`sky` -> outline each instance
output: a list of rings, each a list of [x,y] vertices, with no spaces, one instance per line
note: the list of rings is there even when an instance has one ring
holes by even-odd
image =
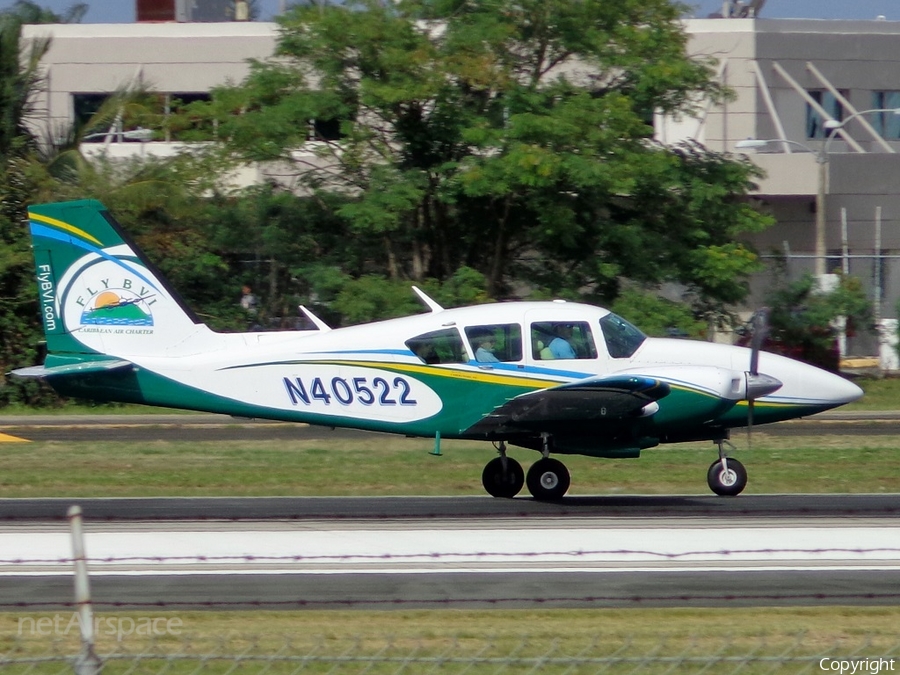
[[[761,14],[763,18],[868,19],[874,19],[880,15],[889,20],[900,20],[900,0],[767,0]],[[135,21],[135,0],[84,0],[90,8],[84,23],[126,23]],[[682,0],[687,4],[696,8],[692,16],[705,17],[712,12],[721,11],[723,0]],[[262,20],[270,20],[288,0],[258,0]],[[36,0],[37,4],[60,13],[75,3],[75,0]],[[13,5],[14,0],[0,0],[0,10]]]

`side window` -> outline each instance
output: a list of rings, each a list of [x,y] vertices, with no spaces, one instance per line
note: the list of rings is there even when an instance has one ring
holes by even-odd
[[[411,338],[405,342],[406,346],[423,362],[427,364],[464,363],[468,361],[462,338],[457,330],[452,328],[432,332]]]
[[[587,322],[536,322],[531,324],[532,349],[534,358],[540,360],[567,359],[597,359],[597,352],[590,326]]]
[[[495,324],[489,325],[467,327],[465,331],[476,360],[483,363],[520,361],[522,357],[522,346],[521,329],[518,324]]]
[[[610,357],[615,358],[627,358],[632,356],[646,339],[645,335],[637,328],[617,315],[610,313],[599,320],[601,329]]]

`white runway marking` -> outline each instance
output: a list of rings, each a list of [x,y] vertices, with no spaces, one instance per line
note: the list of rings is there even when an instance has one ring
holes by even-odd
[[[481,528],[451,527],[369,528],[311,529],[255,530],[244,525],[233,530],[196,529],[130,531],[129,526],[86,533],[86,546],[91,574],[271,574],[298,573],[337,574],[360,573],[509,572],[662,571],[809,569],[887,569],[900,566],[900,527],[893,524],[856,526],[686,527],[682,523],[668,527],[549,527]],[[0,575],[35,574],[66,574],[70,568],[70,544],[67,530],[29,531],[0,528]]]

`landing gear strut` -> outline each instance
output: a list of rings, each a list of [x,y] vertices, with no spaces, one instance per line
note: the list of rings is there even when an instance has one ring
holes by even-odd
[[[483,471],[482,482],[485,489],[491,496],[502,498],[511,498],[517,495],[525,484],[535,499],[544,501],[557,500],[564,496],[568,489],[571,481],[569,471],[562,462],[549,457],[552,447],[552,437],[545,433],[543,440],[542,457],[531,466],[526,476],[520,464],[514,459],[506,455],[506,443],[501,441],[497,446],[499,456],[488,462]]]
[[[499,456],[488,462],[483,471],[482,482],[485,489],[491,496],[501,498],[512,498],[520,492],[525,482],[525,476],[521,465],[514,459],[507,456],[505,443],[501,441],[498,447]]]
[[[723,439],[716,441],[719,452],[719,459],[711,464],[708,471],[707,478],[710,489],[716,494],[722,496],[736,496],[743,491],[747,483],[747,473],[745,468],[738,460],[726,457],[723,445],[728,442]]]

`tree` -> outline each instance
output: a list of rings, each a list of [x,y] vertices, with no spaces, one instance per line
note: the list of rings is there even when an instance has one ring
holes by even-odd
[[[464,265],[484,275],[490,297],[531,293],[612,301],[623,277],[650,284],[671,281],[683,283],[701,309],[714,311],[746,294],[745,275],[755,267],[756,258],[735,236],[769,224],[742,199],[758,174],[749,162],[691,145],[671,149],[652,142],[652,113],[687,113],[704,96],[719,100],[727,94],[712,81],[710,63],[687,58],[678,7],[667,0],[518,0],[407,0],[394,4],[373,1],[296,7],[280,19],[281,33],[274,60],[253,63],[251,75],[239,86],[216,90],[211,107],[227,152],[238,161],[279,161],[291,166],[298,186],[311,192],[349,196],[338,209],[360,247],[366,246],[376,270],[395,280],[447,279]],[[316,156],[294,152],[310,139],[315,140]]]
[[[38,142],[27,123],[32,110],[33,98],[41,81],[38,65],[40,59],[49,47],[49,41],[35,40],[23,51],[20,39],[21,26],[25,23],[47,20],[58,22],[64,18],[41,9],[33,3],[19,0],[11,9],[0,12],[0,284],[0,382],[4,373],[12,367],[35,362],[40,331],[33,274],[33,263],[26,229],[21,225],[25,220],[25,208],[32,195],[32,182],[28,166],[38,147]],[[19,385],[2,387],[0,402],[12,399],[31,400],[43,396],[37,385]],[[78,12],[73,10],[72,18],[77,18]]]
[[[839,371],[838,325],[842,320],[850,330],[865,332],[872,330],[872,307],[859,279],[852,276],[841,275],[835,288],[826,292],[821,290],[815,277],[808,274],[795,281],[788,281],[782,270],[776,277],[775,282],[767,294],[766,302],[770,309],[770,333],[765,349],[779,353],[837,372]]]

